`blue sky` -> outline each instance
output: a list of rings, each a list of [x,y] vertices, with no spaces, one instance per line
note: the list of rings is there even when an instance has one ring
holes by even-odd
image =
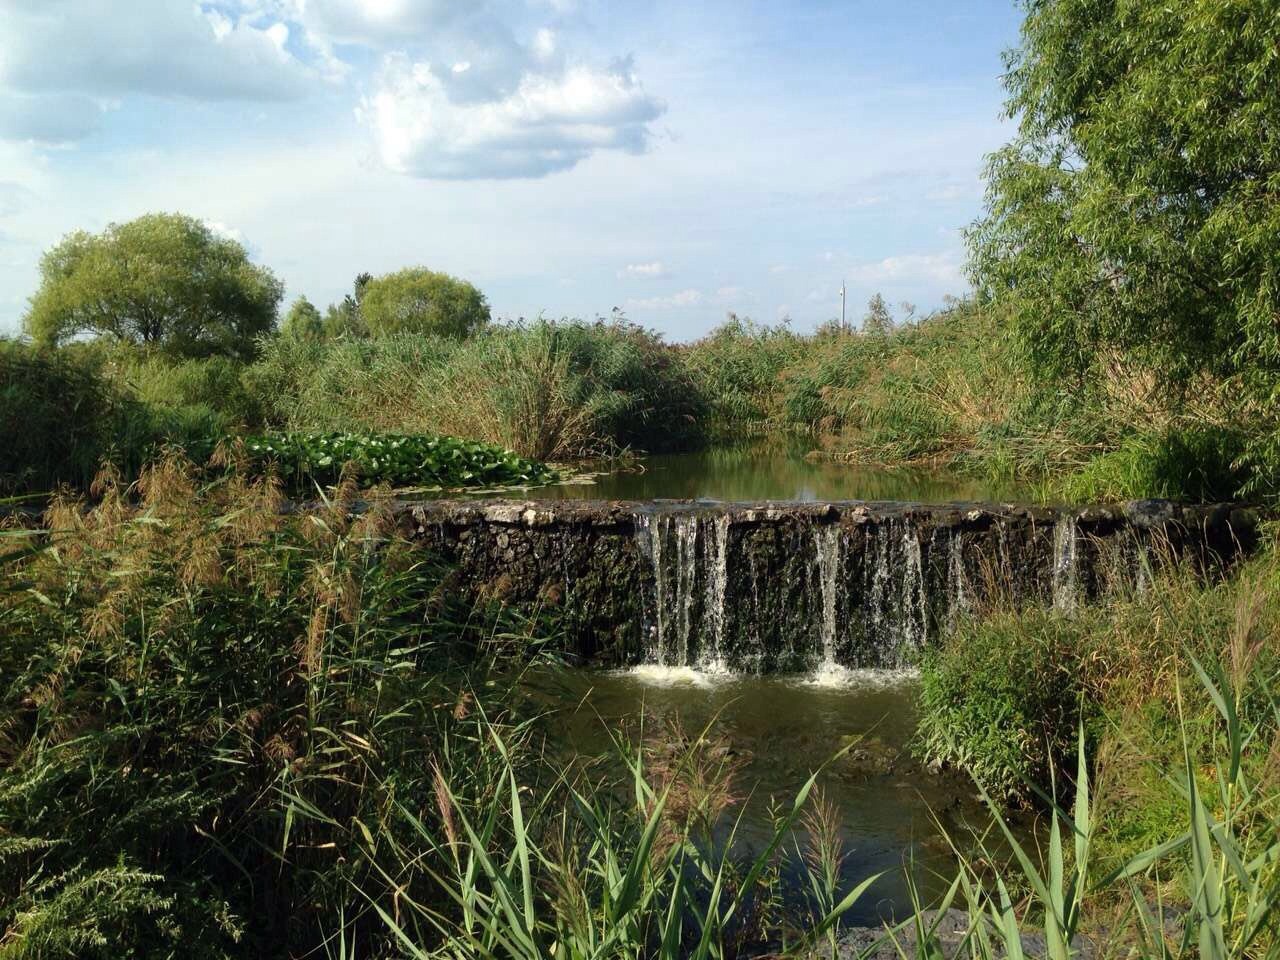
[[[874,291],[925,310],[966,289],[960,231],[982,208],[982,159],[1012,133],[1001,117],[1000,52],[1016,40],[1020,16],[1011,2],[606,2],[599,0],[62,0],[0,0],[0,333],[17,331],[41,252],[72,228],[93,229],[156,209],[185,211],[238,238],[285,281],[288,300],[302,293],[322,307],[348,290],[354,274],[421,264],[469,278],[487,294],[497,316],[595,316],[615,308],[679,341],[706,333],[731,310],[771,324],[786,316],[802,331],[838,314],[842,278],[855,318]]]

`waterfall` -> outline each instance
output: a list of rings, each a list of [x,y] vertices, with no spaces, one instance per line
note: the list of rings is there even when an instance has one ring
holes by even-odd
[[[696,556],[698,525],[698,518],[693,515],[679,515],[674,518],[676,549],[676,590],[677,634],[676,664],[687,666],[690,662],[690,641],[692,629],[692,611],[694,600],[694,586],[696,579]]]
[[[963,552],[963,538],[959,532],[953,531],[950,536],[948,544],[947,583],[947,632],[954,631],[960,616],[970,611],[971,603],[967,588]]]
[[[822,668],[828,669],[836,666],[838,576],[841,557],[841,530],[838,522],[815,528],[814,535],[816,564],[820,581],[822,617],[820,635],[822,655]]]
[[[726,513],[713,518],[707,518],[704,538],[705,552],[711,563],[710,575],[706,577],[705,620],[710,621],[710,645],[704,646],[700,664],[706,670],[724,670],[725,612],[728,583],[729,518]]]
[[[1078,539],[1077,519],[1073,516],[1060,516],[1054,527],[1054,544],[1052,582],[1052,600],[1054,608],[1069,615],[1075,610],[1078,597],[1078,571],[1077,567]]]
[[[857,667],[897,667],[910,663],[938,632],[953,630],[962,616],[975,607],[983,587],[972,579],[975,569],[990,573],[992,588],[1013,603],[1040,598],[1067,614],[1078,608],[1099,575],[1100,562],[1086,545],[1077,519],[1064,512],[1049,532],[1034,519],[990,513],[982,520],[897,511],[873,520],[850,523],[827,514],[797,513],[780,520],[764,510],[696,507],[637,512],[634,533],[641,557],[639,590],[643,611],[641,659],[655,668],[717,673],[724,670],[815,670],[828,680]],[[1142,540],[1131,532],[1111,544],[1111,567],[1143,586]]]

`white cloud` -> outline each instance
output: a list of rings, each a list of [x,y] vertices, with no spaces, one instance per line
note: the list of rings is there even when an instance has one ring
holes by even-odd
[[[665,105],[647,94],[625,60],[603,69],[579,64],[554,73],[526,72],[512,93],[492,99],[459,100],[429,63],[412,61],[402,54],[387,57],[378,91],[363,101],[358,115],[372,128],[381,158],[390,170],[418,177],[440,179],[528,178],[568,169],[600,149],[642,153],[649,139],[648,124],[663,112]]]
[[[698,305],[702,303],[704,299],[703,294],[698,289],[686,289],[671,295],[636,299],[628,299],[625,304],[626,309],[630,311],[652,311],[665,310]]]
[[[901,286],[905,284],[916,284],[933,288],[941,287],[953,290],[967,289],[968,284],[964,274],[963,256],[959,250],[950,250],[932,254],[914,254],[888,257],[882,260],[855,266],[849,274],[850,282],[865,286],[873,286],[879,283]]]
[[[286,100],[304,95],[312,73],[287,52],[288,27],[279,21],[262,24],[247,15],[234,18],[187,0],[43,0],[39,3],[0,0],[0,85],[11,93],[44,94],[76,94],[97,99],[139,94],[213,100]],[[60,105],[69,108],[73,100]]]
[[[618,272],[618,278],[623,279],[653,279],[667,275],[667,269],[661,261],[653,261],[644,263],[629,264]]]

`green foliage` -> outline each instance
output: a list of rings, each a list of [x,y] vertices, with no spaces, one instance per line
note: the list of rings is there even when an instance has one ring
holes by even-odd
[[[1082,693],[1090,682],[1082,635],[1089,626],[1052,611],[1028,610],[962,623],[940,648],[927,652],[921,666],[919,749],[930,762],[942,762],[962,769],[995,798],[1029,804],[1035,788],[1049,783],[1051,769],[1070,753],[1081,723],[1090,719],[1092,704],[1082,701]]]
[[[40,264],[41,283],[24,318],[24,329],[36,341],[50,346],[88,332],[121,341],[157,346],[174,357],[221,355],[248,359],[253,354],[257,337],[274,329],[283,287],[269,270],[251,264],[242,245],[217,235],[200,221],[182,215],[150,214],[126,223],[110,225],[102,234],[72,233],[44,254]]]
[[[436,831],[433,779],[445,771],[462,800],[491,789],[490,764],[463,721],[471,678],[483,687],[483,668],[467,673],[475,643],[501,641],[508,623],[474,615],[441,585],[444,573],[397,539],[386,511],[377,506],[354,518],[344,498],[304,518],[285,516],[272,485],[234,478],[200,489],[182,464],[169,460],[143,473],[136,507],[109,481],[96,508],[58,501],[48,515],[51,549],[0,567],[0,894],[0,957],[13,958],[312,956],[345,920],[363,955],[385,955],[387,944],[370,905],[393,911],[402,896],[426,903],[439,892],[381,876],[370,858],[380,845],[406,841],[424,819]]]
[[[0,340],[0,493],[51,487],[61,481],[86,483],[95,472],[111,439],[107,426],[122,404],[95,364],[78,361],[65,353],[35,349],[14,341]]]
[[[531,790],[510,765],[511,751],[496,731],[489,741],[507,766],[500,789],[474,803],[462,802],[450,783],[441,782],[441,802],[451,810],[454,823],[439,833],[423,828],[413,847],[391,851],[382,870],[388,876],[411,877],[423,870],[420,850],[430,850],[449,866],[431,875],[456,905],[451,917],[409,899],[396,917],[381,909],[379,914],[411,956],[487,960],[604,960],[686,960],[739,956],[760,933],[777,939],[779,930],[754,931],[752,906],[765,887],[808,805],[820,771],[811,774],[751,856],[742,861],[730,854],[737,828],[722,842],[712,834],[730,798],[732,771],[723,754],[713,761],[706,730],[675,757],[657,761],[621,739],[614,746],[630,772],[615,795],[565,769],[554,773],[549,788]],[[812,842],[799,867],[821,893],[811,927],[785,946],[797,953],[837,930],[841,918],[880,876],[875,874],[837,893],[834,851],[817,852]],[[825,871],[830,884],[815,875]]]
[[[223,432],[232,427],[250,427],[260,423],[263,415],[261,400],[244,383],[244,365],[232,359],[217,356],[199,359],[173,360],[161,355],[130,349],[113,350],[108,354],[104,369],[123,391],[154,410],[191,418],[203,416],[223,424]]]
[[[360,315],[369,334],[375,337],[386,337],[404,334],[424,334],[464,340],[488,324],[491,314],[485,298],[471,283],[417,266],[377,277],[363,283],[359,305]]]
[[[207,458],[232,421],[204,404],[152,406],[119,381],[119,373],[100,351],[89,349],[44,349],[0,339],[0,493],[50,491],[63,483],[86,489],[105,460],[132,477],[168,443],[181,446],[197,459]],[[216,360],[203,362],[225,374],[236,369]],[[169,371],[167,362],[156,360],[157,369]],[[219,394],[222,388],[215,383],[211,391]]]
[[[695,343],[683,349],[682,358],[693,379],[700,387],[708,404],[709,431],[714,434],[735,436],[745,430],[761,430],[781,422],[779,392],[782,373],[803,355],[808,345],[805,339],[795,334],[784,325],[768,326],[731,314],[726,322]]]
[[[1121,365],[1150,373],[1165,402],[1179,406],[1220,382],[1230,383],[1229,400],[1238,420],[1251,426],[1251,454],[1258,468],[1273,462],[1280,378],[1280,173],[1280,141],[1270,118],[1280,112],[1280,56],[1276,56],[1277,23],[1270,0],[1180,1],[1158,4],[1096,0],[1057,0],[1028,4],[1021,45],[1007,59],[1008,112],[1019,119],[1018,137],[991,159],[987,215],[970,235],[974,273],[984,295],[1006,306],[1022,346],[1040,370],[1081,384]]]
[[[245,374],[266,404],[268,421],[290,430],[327,431],[356,428],[382,432],[450,433],[506,447],[534,459],[560,459],[605,454],[629,447],[658,451],[695,447],[701,440],[703,402],[697,386],[674,352],[654,334],[622,321],[588,323],[537,321],[528,325],[495,326],[465,341],[414,335],[374,341],[347,340],[319,345],[278,340],[266,346],[262,360]]]
[[[544,464],[520,458],[515,453],[488,444],[445,436],[335,433],[287,433],[243,438],[243,449],[250,460],[261,468],[273,466],[297,486],[307,487],[314,483],[336,483],[347,470],[364,484],[388,483],[398,486],[434,486],[449,488],[539,484],[553,481],[557,474]]]
[[[281,335],[289,338],[308,341],[321,340],[325,335],[324,321],[318,309],[304,296],[300,296],[292,304],[281,325]]]
[[[1067,501],[1078,502],[1147,498],[1161,498],[1209,502],[1235,499],[1248,484],[1248,472],[1239,465],[1243,445],[1241,436],[1223,430],[1201,428],[1136,434],[1124,440],[1118,448],[1091,460],[1079,471],[1064,479],[1059,486]]]
[[[867,311],[862,320],[862,334],[874,336],[885,336],[893,327],[893,320],[892,315],[882,296],[877,291],[868,302]]]

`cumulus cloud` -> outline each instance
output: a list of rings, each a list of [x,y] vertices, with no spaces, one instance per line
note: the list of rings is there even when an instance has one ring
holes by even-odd
[[[143,94],[213,100],[285,100],[303,95],[312,74],[288,51],[289,26],[278,20],[263,22],[237,6],[237,17],[196,3],[169,0],[44,0],[38,4],[20,0],[0,0],[0,84],[10,92],[33,94],[77,94],[97,99]]]
[[[653,261],[644,263],[629,264],[618,272],[618,278],[623,279],[653,279],[667,275],[667,269],[661,261]]]
[[[418,177],[444,179],[517,178],[539,177],[572,167],[599,149],[643,153],[650,135],[648,125],[664,111],[664,105],[645,91],[626,59],[603,69],[579,63],[559,70],[523,72],[511,93],[490,98],[454,95],[444,76],[430,64],[398,54],[387,57],[378,90],[363,101],[358,115],[371,127],[383,162],[394,171]],[[451,76],[468,77],[469,70]]]
[[[704,299],[703,294],[698,289],[686,289],[667,296],[660,296],[648,298],[628,299],[625,304],[626,309],[630,311],[658,311],[698,305],[702,303]]]

